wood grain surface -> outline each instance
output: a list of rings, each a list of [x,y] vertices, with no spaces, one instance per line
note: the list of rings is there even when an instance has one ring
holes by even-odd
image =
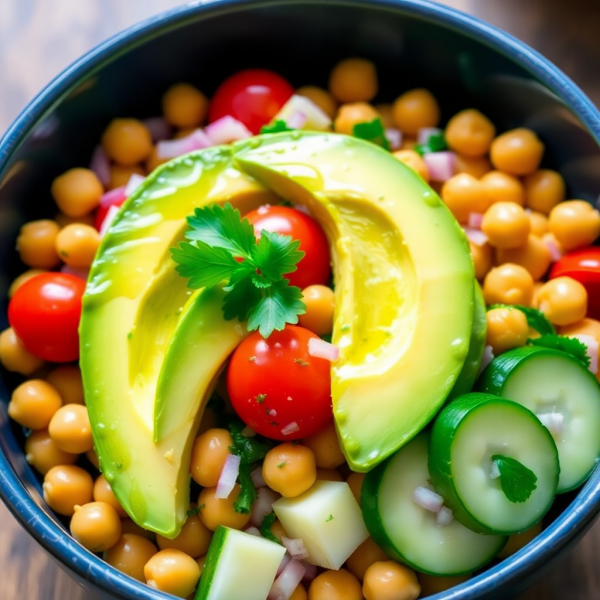
[[[179,4],[178,0],[0,0],[0,133],[4,130],[35,93],[73,60],[108,36],[141,19]],[[445,4],[475,15],[504,29],[533,46],[552,60],[580,85],[596,104],[600,104],[600,78],[597,73],[600,62],[600,0],[443,0]],[[19,526],[0,502],[0,600],[94,600],[71,581]],[[598,523],[575,549],[519,599],[524,600],[593,600],[600,597],[600,523]]]

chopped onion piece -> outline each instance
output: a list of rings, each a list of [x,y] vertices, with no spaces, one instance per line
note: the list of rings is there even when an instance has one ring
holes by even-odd
[[[277,415],[277,411],[274,409],[267,409],[266,414],[272,417],[276,417]]]
[[[488,236],[478,229],[476,229],[469,227],[463,227],[463,231],[464,230],[467,237],[471,242],[477,246],[481,246],[485,245],[488,241]]]
[[[156,153],[158,158],[165,159],[170,159],[201,149],[215,145],[212,139],[208,137],[206,133],[200,129],[196,129],[186,137],[180,139],[159,141],[156,146]]]
[[[318,573],[318,570],[316,565],[304,561],[303,563],[306,569],[305,575],[304,576],[303,581],[308,583],[315,579]]]
[[[299,204],[294,204],[293,206],[294,210],[296,210],[303,213],[308,215],[311,216],[311,212],[310,211],[305,205]]]
[[[282,536],[282,542],[292,557],[293,559],[302,560],[308,558],[309,554],[304,544],[303,540],[299,538],[293,539]]]
[[[422,486],[418,486],[413,492],[412,499],[416,504],[429,511],[437,513],[443,505],[443,498],[438,494],[426,487]]]
[[[300,129],[304,126],[307,121],[307,115],[300,111],[296,111],[291,114],[286,123],[287,127],[294,129]]]
[[[437,152],[427,153],[422,157],[428,169],[429,174],[431,181],[444,182],[451,178],[455,173],[456,156],[453,152],[445,151]]]
[[[233,489],[237,479],[241,460],[239,456],[232,454],[228,454],[218,481],[215,496],[218,499],[227,499]]]
[[[252,505],[251,515],[250,520],[251,524],[260,527],[265,516],[273,512],[272,504],[280,497],[276,492],[267,487],[260,487],[258,490],[257,498]]]
[[[293,95],[273,118],[273,122],[281,119],[289,125],[289,119],[295,113],[302,113],[307,118],[301,127],[306,130],[330,131],[332,121],[324,111],[308,98],[298,95]]]
[[[262,466],[260,465],[251,472],[251,476],[253,484],[256,488],[261,488],[266,486],[266,483],[262,474]]]
[[[261,536],[261,532],[260,531],[257,527],[253,526],[251,526],[247,528],[243,531],[248,534],[260,537]]]
[[[302,563],[296,560],[291,560],[285,567],[272,585],[268,595],[268,600],[289,600],[289,599],[301,581],[305,574],[306,568]]]
[[[291,556],[286,552],[282,558],[277,570],[276,575],[277,576],[280,574],[291,560]]]
[[[547,413],[536,414],[541,423],[549,430],[551,434],[555,435],[559,435],[563,432],[564,414],[557,412],[553,412]]]
[[[563,253],[557,243],[555,243],[550,237],[550,240],[547,236],[543,236],[543,241],[546,246],[550,252],[551,259],[554,263],[558,261],[563,257]]]
[[[117,215],[119,211],[119,207],[115,206],[116,205],[111,205],[108,210],[104,219],[100,227],[99,232],[100,238],[104,237],[104,236],[114,220]]]
[[[479,230],[481,227],[484,215],[481,213],[469,213],[468,218],[468,227]]]
[[[172,133],[171,125],[162,117],[152,117],[142,121],[150,133],[153,142],[155,143],[159,141],[165,140],[170,138]]]
[[[490,478],[493,479],[498,479],[500,476],[500,471],[496,461],[491,461],[490,474]]]
[[[439,527],[445,527],[451,524],[454,519],[452,510],[443,505],[437,514],[436,522]]]
[[[485,368],[491,363],[494,358],[492,347],[488,345],[485,345],[480,365],[478,372],[478,376],[482,373]]]
[[[290,423],[283,428],[281,429],[281,433],[286,436],[292,434],[296,432],[300,429],[296,421]]]
[[[94,172],[102,184],[106,187],[110,181],[110,164],[109,159],[101,145],[98,145],[95,149],[92,155],[89,168]]]
[[[146,178],[134,172],[129,179],[127,184],[126,184],[124,193],[127,198],[129,198],[145,180]]]
[[[339,348],[336,346],[319,338],[314,338],[310,337],[308,344],[308,355],[318,358],[322,358],[332,362],[338,359],[339,355]]]
[[[577,339],[587,347],[587,354],[590,359],[590,363],[589,370],[594,374],[598,374],[598,362],[599,346],[598,342],[595,337],[588,335],[582,334],[567,336]]]
[[[230,115],[226,115],[205,127],[205,133],[214,145],[226,144],[235,141],[252,137],[252,133],[248,130],[244,124]]]
[[[125,194],[125,186],[120,186],[104,193],[100,199],[99,205],[103,207],[109,206],[115,203],[124,201],[127,197]]]
[[[87,281],[89,274],[89,268],[80,268],[74,267],[67,265],[63,265],[60,270],[63,273],[69,274],[79,278],[85,281]]]
[[[442,130],[438,128],[426,127],[427,128],[422,128],[418,130],[417,135],[417,144],[426,144],[431,136],[442,134]]]
[[[391,150],[394,151],[400,149],[402,142],[402,133],[399,129],[393,128],[385,128],[385,136],[390,144]]]

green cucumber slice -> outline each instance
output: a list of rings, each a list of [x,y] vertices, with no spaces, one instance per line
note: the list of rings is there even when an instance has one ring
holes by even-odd
[[[509,351],[495,358],[482,374],[477,385],[478,390],[507,398],[523,405],[540,417],[543,423],[548,423],[548,417],[558,416],[562,422],[560,428],[550,428],[557,446],[561,473],[557,493],[563,493],[579,487],[590,475],[600,456],[600,386],[594,375],[576,359],[565,353],[552,349],[537,347],[525,347]]]
[[[195,596],[195,600],[264,600],[267,596],[276,576],[277,570],[286,551],[285,547],[260,537],[219,525],[215,531],[207,554],[204,568]]]
[[[473,572],[492,560],[505,544],[507,537],[496,535],[485,535],[473,532],[456,520],[446,526],[438,526],[436,514],[425,509],[412,499],[413,493],[418,486],[428,487],[429,474],[427,467],[428,434],[424,431],[391,457],[366,474],[361,493],[361,506],[366,526],[375,542],[390,556],[421,572],[436,575],[456,575]]]
[[[530,528],[546,514],[553,502],[559,479],[559,463],[556,445],[548,430],[530,410],[515,402],[489,394],[471,393],[456,399],[442,410],[434,422],[429,443],[429,471],[435,491],[442,496],[454,515],[463,525],[481,533],[515,534]],[[492,456],[501,455],[517,460],[537,477],[534,490],[521,496],[520,501],[511,501],[503,491],[501,477],[510,478],[507,485],[515,482],[518,494],[525,491],[526,482],[518,481],[509,474],[494,478]]]

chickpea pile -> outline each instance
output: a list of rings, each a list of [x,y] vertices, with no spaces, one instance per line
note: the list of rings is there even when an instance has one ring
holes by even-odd
[[[481,284],[486,304],[522,305],[537,308],[566,335],[590,335],[600,342],[600,322],[586,318],[587,292],[581,284],[567,276],[543,281],[552,263],[563,253],[589,245],[600,236],[600,213],[583,200],[567,199],[565,184],[559,172],[541,167],[545,146],[531,129],[519,128],[497,134],[494,124],[478,110],[469,108],[451,117],[443,132],[449,150],[454,156],[454,174],[442,182],[436,179],[423,156],[414,149],[421,130],[440,127],[440,108],[435,97],[426,88],[405,91],[390,104],[371,104],[378,94],[377,72],[371,61],[355,58],[339,62],[330,73],[329,90],[309,85],[296,90],[331,117],[335,132],[352,134],[355,125],[381,117],[384,127],[398,129],[403,141],[392,155],[433,186],[467,233],[476,276]],[[216,414],[207,408],[191,451],[190,475],[201,490],[191,501],[189,516],[180,534],[173,540],[145,531],[130,520],[97,466],[79,366],[47,364],[27,350],[11,328],[0,333],[0,360],[4,368],[27,378],[13,391],[8,410],[10,417],[30,431],[25,442],[26,459],[43,478],[43,496],[51,509],[70,520],[72,537],[122,572],[153,587],[183,598],[190,596],[197,586],[214,530],[221,524],[237,529],[261,526],[233,508],[239,484],[226,499],[217,498],[216,486],[233,442],[228,430],[216,426]],[[57,210],[54,219],[35,220],[22,226],[17,242],[18,254],[28,269],[12,282],[9,297],[30,279],[46,271],[59,269],[85,277],[102,239],[95,218],[104,194],[127,184],[133,175],[146,175],[163,162],[148,125],[136,118],[113,119],[101,137],[101,147],[110,163],[104,183],[92,169],[76,167],[55,178],[50,191]],[[314,579],[298,584],[291,600],[411,600],[447,589],[468,578],[422,575],[391,559],[369,537],[338,571],[320,569]],[[319,480],[346,481],[358,503],[364,475],[348,469],[333,424],[299,443],[274,444],[265,457],[260,476],[277,497],[297,497]],[[163,96],[163,116],[176,140],[206,123],[209,103],[205,95],[190,84],[174,84]],[[493,308],[487,312],[487,343],[496,355],[526,344],[532,334],[523,313],[508,307]],[[302,290],[307,310],[298,323],[321,337],[332,332],[335,303],[334,293],[328,286],[314,285]],[[540,531],[536,530],[512,537],[501,558],[515,552]],[[278,539],[287,534],[277,520],[270,529]]]

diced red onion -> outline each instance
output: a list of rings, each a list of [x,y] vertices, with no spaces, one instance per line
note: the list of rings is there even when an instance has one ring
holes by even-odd
[[[315,579],[318,573],[318,570],[316,565],[303,561],[306,571],[304,576],[303,581],[308,583]]]
[[[252,137],[252,133],[248,130],[244,124],[230,115],[226,115],[205,127],[205,133],[214,145],[226,144],[235,141]]]
[[[125,187],[125,195],[128,199],[146,179],[146,178],[134,172],[130,177]]]
[[[564,414],[557,412],[552,412],[550,413],[545,413],[537,414],[537,416],[540,421],[552,434],[559,435],[563,432]]]
[[[500,476],[500,471],[496,461],[491,461],[490,472],[490,478],[493,479],[498,479]]]
[[[494,358],[492,347],[488,345],[485,345],[478,373],[478,375],[482,373],[485,368],[491,363]]]
[[[400,148],[402,144],[402,133],[399,129],[393,128],[385,128],[385,135],[390,145],[392,152]]]
[[[429,174],[431,181],[444,182],[451,178],[455,174],[456,156],[453,152],[445,151],[437,152],[428,153],[423,156],[423,159],[428,169]]]
[[[266,413],[267,413],[268,416],[275,417],[277,416],[277,411],[274,409],[267,409]]]
[[[427,128],[422,128],[418,130],[417,135],[417,144],[426,144],[431,136],[442,134],[442,130],[438,128],[426,127]]]
[[[305,566],[300,562],[296,560],[291,560],[280,574],[272,585],[268,595],[268,600],[288,600],[302,580],[306,570]]]
[[[272,121],[281,120],[289,124],[289,118],[295,113],[301,113],[305,115],[306,119],[302,126],[303,129],[308,130],[327,131],[331,129],[331,119],[327,114],[310,99],[299,95],[293,95],[280,110]]]
[[[80,268],[74,267],[67,265],[63,265],[60,270],[63,273],[70,274],[83,280],[87,281],[89,274],[89,268]]]
[[[445,527],[451,524],[454,519],[452,510],[443,505],[437,514],[436,522],[439,527]]]
[[[324,359],[332,362],[338,359],[339,355],[339,348],[336,346],[319,338],[310,337],[308,344],[308,354],[311,356]]]
[[[468,227],[475,229],[481,229],[484,214],[480,213],[469,213],[468,218]]]
[[[418,486],[413,492],[412,499],[416,504],[429,511],[437,513],[443,505],[443,498],[438,494],[426,487],[422,486]]]
[[[300,429],[296,421],[290,423],[281,429],[281,433],[286,436],[295,433]]]
[[[246,533],[255,536],[261,536],[261,532],[260,531],[257,527],[253,526],[250,526],[244,530],[245,532]]]
[[[237,479],[241,460],[239,456],[232,454],[228,454],[218,481],[215,496],[218,499],[227,499],[233,489]]]
[[[307,115],[300,111],[294,111],[287,120],[286,124],[288,128],[295,129],[301,129],[306,124],[307,120]]]
[[[110,181],[110,164],[109,159],[101,145],[98,145],[95,149],[92,155],[89,168],[95,173],[102,184],[106,187]]]
[[[265,516],[269,514],[273,511],[272,505],[279,497],[274,491],[267,487],[260,487],[258,490],[257,498],[253,504],[252,507],[250,520],[251,524],[260,527]]]
[[[262,472],[262,466],[257,466],[251,473],[252,482],[256,488],[261,488],[266,486],[266,483],[263,477]]]
[[[159,141],[156,146],[156,153],[158,158],[165,159],[170,159],[201,149],[213,146],[215,144],[202,129],[196,129],[187,136],[179,139]]]
[[[125,200],[127,196],[125,194],[125,186],[121,186],[108,191],[103,194],[100,199],[99,206],[109,206],[117,202]]]
[[[477,246],[481,246],[485,245],[488,241],[488,236],[478,229],[476,229],[469,227],[463,227],[463,231],[464,230],[467,237],[471,242]]]
[[[590,359],[590,363],[589,370],[594,374],[598,374],[598,362],[599,346],[598,342],[595,337],[589,335],[581,334],[569,336],[577,339],[586,346],[587,350],[587,354]]]
[[[292,557],[293,559],[302,560],[308,558],[309,554],[304,544],[303,540],[299,538],[293,539],[282,536],[282,542]]]
[[[162,117],[152,117],[142,121],[150,133],[153,142],[155,143],[159,141],[165,140],[170,138],[172,133],[172,126]]]
[[[99,234],[100,238],[104,237],[104,236],[114,220],[118,213],[120,208],[112,204],[108,209],[108,210],[99,230]]]
[[[290,555],[286,552],[282,558],[277,570],[276,575],[277,576],[281,573],[290,561],[292,560]]]
[[[299,204],[294,204],[293,206],[294,210],[296,210],[303,213],[308,215],[311,216],[311,212],[310,211],[305,205]]]
[[[563,254],[561,250],[558,245],[554,242],[552,238],[548,238],[547,236],[543,236],[543,241],[546,246],[550,252],[552,262],[557,262],[562,258]]]

